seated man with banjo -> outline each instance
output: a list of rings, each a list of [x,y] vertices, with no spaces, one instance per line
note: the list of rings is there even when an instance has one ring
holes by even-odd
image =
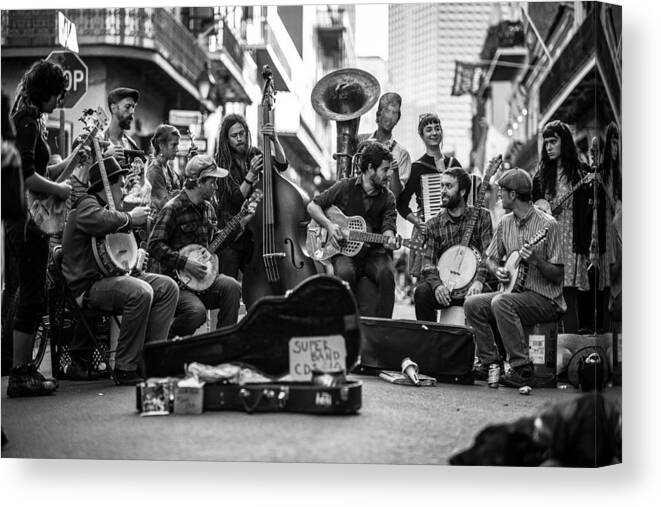
[[[222,231],[218,231],[215,211],[210,201],[217,189],[218,179],[228,176],[228,171],[217,166],[213,159],[206,155],[196,155],[189,160],[184,170],[184,187],[177,196],[166,203],[153,226],[148,245],[150,255],[160,263],[163,273],[178,281],[181,290],[175,318],[170,331],[170,337],[191,335],[205,322],[207,309],[219,308],[217,327],[228,326],[237,323],[241,291],[241,284],[232,277],[219,273],[216,250],[236,238],[255,211],[262,192],[256,190]]]
[[[131,228],[144,224],[149,218],[149,207],[135,207],[128,213],[122,211],[124,178],[129,170],[121,168],[113,157],[100,158],[90,169],[88,194],[81,197],[75,202],[65,225],[62,244],[62,271],[74,296],[82,307],[111,314],[121,314],[122,318],[115,358],[115,378],[119,384],[132,385],[143,380],[137,370],[144,342],[165,340],[175,312],[179,292],[176,284],[166,276],[143,272],[141,266],[137,266],[138,250]],[[72,370],[85,372],[86,368],[81,364],[73,365],[77,358],[72,355]],[[97,157],[100,153],[97,143]]]
[[[482,256],[492,239],[492,229],[489,211],[481,206],[486,186],[481,187],[476,200],[476,207],[467,206],[466,201],[471,189],[471,178],[465,170],[454,166],[441,174],[441,211],[426,223],[426,249],[422,262],[421,276],[414,293],[416,320],[436,321],[436,310],[453,306],[462,306],[467,295],[481,294],[488,272]],[[486,171],[487,175],[491,173],[495,164],[492,163]]]
[[[529,345],[523,327],[539,323],[556,321],[566,310],[566,304],[562,294],[564,267],[561,260],[561,239],[557,222],[553,217],[535,207],[531,202],[532,180],[527,171],[519,168],[513,168],[503,174],[498,183],[503,206],[507,213],[498,223],[492,240],[486,252],[486,262],[489,269],[503,286],[501,291],[468,296],[464,305],[467,324],[474,329],[478,356],[480,364],[475,371],[477,380],[487,380],[490,364],[502,364],[491,325],[495,323],[501,336],[512,370],[500,378],[500,384],[511,387],[535,386],[534,368],[529,357]],[[505,257],[509,258],[504,267],[499,267],[500,261]]]

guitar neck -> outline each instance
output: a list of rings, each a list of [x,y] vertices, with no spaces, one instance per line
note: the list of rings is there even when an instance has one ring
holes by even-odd
[[[470,241],[479,216],[479,210],[483,205],[484,200],[489,181],[498,168],[500,167],[502,160],[494,165],[490,164],[485,172],[483,181],[474,201],[474,211],[465,230],[460,244],[463,246],[469,246]]]
[[[218,234],[214,241],[210,244],[208,249],[210,253],[214,253],[227,239],[234,230],[240,225],[240,221],[248,212],[242,209],[238,214],[234,216],[229,220],[227,224]]]
[[[580,186],[584,184],[584,183],[588,176],[582,178],[579,182],[572,186],[572,188],[554,200],[552,206],[551,204],[552,213],[555,213],[564,203],[566,201],[573,195]]]
[[[103,160],[103,158],[98,140],[93,137],[92,140],[96,158],[99,165],[100,172],[108,205],[108,207],[111,211],[115,211],[116,207],[114,201],[110,187],[110,185]]]
[[[353,230],[349,230],[349,241],[358,241],[368,243],[385,243],[386,237],[382,234],[373,233],[361,231]]]
[[[87,143],[89,139],[96,136],[97,130],[98,132],[98,127],[94,127],[94,128],[88,135],[74,150],[72,154],[71,158],[69,162],[56,179],[55,182],[60,183],[66,180],[73,172],[76,166],[75,162],[76,162],[78,155]]]

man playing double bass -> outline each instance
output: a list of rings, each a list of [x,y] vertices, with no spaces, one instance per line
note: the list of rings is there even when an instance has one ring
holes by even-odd
[[[176,283],[166,276],[144,272],[136,273],[131,276],[104,276],[95,259],[92,246],[92,238],[102,238],[109,234],[130,232],[133,226],[143,225],[149,219],[149,207],[135,207],[128,213],[121,211],[123,196],[124,177],[129,170],[121,168],[113,156],[103,159],[110,185],[110,191],[118,210],[108,209],[98,161],[90,168],[88,193],[75,202],[65,225],[62,246],[62,271],[74,296],[78,299],[82,307],[113,314],[122,314],[122,319],[115,359],[115,377],[120,384],[131,385],[143,380],[137,370],[144,342],[165,340],[175,312],[179,292]],[[72,378],[85,378],[87,369],[82,357],[76,357],[72,345],[72,363],[66,374]]]
[[[218,220],[219,227],[223,228],[231,217],[238,213],[245,199],[252,194],[254,185],[258,182],[264,167],[263,155],[258,147],[252,146],[251,135],[244,117],[237,114],[230,114],[225,117],[221,125],[217,142],[215,160],[217,165],[227,169],[229,173],[227,177],[220,180],[214,201],[214,206]],[[243,271],[250,254],[252,244],[250,230],[243,234],[225,248],[220,257],[220,272],[237,279],[239,271]],[[260,133],[270,138],[273,153],[272,166],[281,173],[289,168],[287,160],[273,125],[266,123]]]
[[[348,216],[359,215],[365,219],[369,231],[382,234],[389,239],[385,245],[364,245],[362,251],[353,257],[338,254],[331,258],[335,274],[349,283],[355,294],[358,279],[364,275],[378,286],[378,300],[375,312],[375,317],[390,318],[394,307],[394,268],[392,258],[385,250],[397,248],[396,233],[396,212],[394,196],[387,186],[392,170],[391,166],[392,154],[382,143],[368,141],[358,147],[356,155],[360,171],[360,175],[338,181],[331,187],[316,197],[308,204],[307,209],[311,217],[327,229],[330,240],[336,243],[344,240],[339,226],[331,221],[324,212],[333,204]]]

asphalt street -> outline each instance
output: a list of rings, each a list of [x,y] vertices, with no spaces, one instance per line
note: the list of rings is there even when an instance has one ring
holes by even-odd
[[[356,376],[363,384],[362,408],[356,416],[319,416],[302,414],[276,413],[250,415],[239,412],[206,412],[201,415],[138,416],[135,407],[135,388],[117,387],[108,379],[86,382],[61,381],[57,394],[46,397],[10,399],[6,397],[7,377],[2,377],[2,426],[10,442],[2,448],[2,457],[47,458],[242,461],[394,464],[445,464],[453,454],[470,445],[476,433],[487,424],[512,421],[535,413],[547,405],[579,395],[576,389],[534,389],[529,396],[520,395],[518,390],[505,388],[492,389],[480,381],[471,386],[440,384],[434,387],[414,387],[389,384],[376,377]],[[409,316],[412,308],[398,305],[398,318]],[[606,396],[621,399],[621,388],[610,388]]]

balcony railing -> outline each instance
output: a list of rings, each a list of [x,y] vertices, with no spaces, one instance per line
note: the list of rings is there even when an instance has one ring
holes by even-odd
[[[204,50],[198,45],[196,39],[168,10],[160,8],[118,8],[114,9],[73,9],[63,10],[64,15],[75,24],[79,46],[105,45],[122,46],[151,50],[159,54],[179,72],[190,81],[194,81],[203,68],[206,57]],[[57,31],[56,10],[32,10],[28,11],[2,11],[2,45],[8,47],[20,47],[53,46]]]
[[[493,58],[498,48],[509,48],[524,45],[524,32],[522,23],[519,21],[503,21],[498,24],[489,27],[480,56],[481,59],[489,61]]]
[[[243,50],[239,42],[225,21],[222,21],[222,41],[223,47],[237,65],[239,69],[243,69]]]

